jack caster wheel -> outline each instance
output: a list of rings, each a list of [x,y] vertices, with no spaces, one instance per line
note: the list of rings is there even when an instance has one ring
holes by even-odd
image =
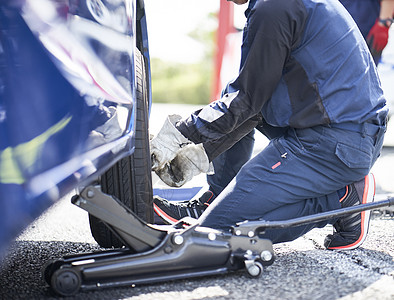
[[[47,261],[45,265],[43,266],[42,271],[42,275],[45,281],[48,285],[51,285],[51,279],[54,272],[61,267],[64,263],[64,262],[65,261],[52,259],[52,260]]]
[[[51,286],[55,292],[63,296],[71,296],[76,294],[79,290],[81,286],[81,278],[79,274],[74,270],[70,268],[63,268],[56,270],[53,274],[51,278]]]
[[[256,278],[261,276],[263,272],[263,266],[260,261],[248,262],[246,261],[245,263],[247,274],[248,272],[249,276]]]

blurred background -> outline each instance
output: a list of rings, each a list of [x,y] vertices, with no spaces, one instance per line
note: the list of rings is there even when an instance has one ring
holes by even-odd
[[[157,0],[149,0],[145,2],[147,16],[153,87],[153,102],[160,103],[206,104],[215,99],[215,90],[220,89],[220,85],[215,79],[221,82],[230,80],[235,76],[238,70],[243,27],[246,19],[243,14],[248,5],[234,5],[225,1],[199,0],[171,0],[167,1]],[[216,76],[219,71],[214,68],[220,66],[217,55],[222,55],[224,61],[230,55],[232,56],[231,63],[226,64],[225,76],[221,80]],[[221,33],[218,32],[219,26],[219,12],[222,5],[222,16]],[[227,43],[226,52],[224,50]]]

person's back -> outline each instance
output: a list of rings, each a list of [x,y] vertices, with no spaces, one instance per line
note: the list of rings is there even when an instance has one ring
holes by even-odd
[[[378,76],[371,56],[363,38],[359,33],[353,20],[340,4],[334,1],[302,0],[305,7],[304,17],[294,22],[306,22],[301,31],[293,39],[298,41],[295,45],[285,45],[292,48],[289,56],[285,62],[284,72],[278,86],[270,99],[263,107],[263,116],[270,125],[283,127],[287,126],[302,128],[331,123],[353,122],[361,123],[373,117],[377,109],[384,106],[383,94],[379,84]],[[292,41],[279,41],[284,44]]]
[[[199,119],[193,119],[190,124],[181,125],[180,130],[192,140],[206,141],[210,139],[218,139],[227,134],[249,119],[260,113],[270,126],[281,127],[305,128],[315,126],[348,122],[361,123],[368,121],[379,124],[387,110],[380,111],[385,103],[376,68],[365,42],[353,19],[338,1],[308,0],[272,0],[270,1],[258,1],[252,10],[248,21],[251,25],[248,31],[248,42],[250,49],[236,80],[229,85],[229,92],[225,107],[221,102],[215,102],[199,113]]]

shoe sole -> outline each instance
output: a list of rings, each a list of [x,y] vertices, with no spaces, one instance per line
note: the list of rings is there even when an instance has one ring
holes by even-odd
[[[350,250],[358,248],[365,240],[368,232],[370,219],[371,210],[361,211],[361,233],[359,239],[353,243],[345,246],[335,247],[330,247],[326,249],[333,250]],[[374,201],[375,189],[375,182],[374,175],[370,173],[365,178],[365,185],[364,189],[363,194],[362,204],[371,203]]]
[[[162,210],[155,204],[153,204],[153,208],[155,213],[166,222],[171,225],[176,223],[179,221],[175,219],[167,214]]]

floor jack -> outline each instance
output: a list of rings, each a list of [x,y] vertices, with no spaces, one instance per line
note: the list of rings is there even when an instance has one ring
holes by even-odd
[[[127,286],[179,279],[227,273],[233,271],[245,269],[251,277],[259,277],[262,273],[265,266],[271,265],[274,261],[274,254],[271,240],[258,237],[260,233],[269,228],[286,228],[333,218],[347,214],[389,206],[394,206],[394,198],[362,205],[284,221],[245,221],[234,226],[228,231],[221,231],[199,226],[195,219],[185,218],[173,225],[150,225],[145,223],[113,197],[103,193],[99,186],[88,186],[77,196],[72,199],[72,203],[104,221],[109,227],[128,247],[98,252],[65,256],[61,259],[49,261],[43,271],[44,278],[54,291],[63,296],[71,296],[82,290],[91,290],[101,288]]]

